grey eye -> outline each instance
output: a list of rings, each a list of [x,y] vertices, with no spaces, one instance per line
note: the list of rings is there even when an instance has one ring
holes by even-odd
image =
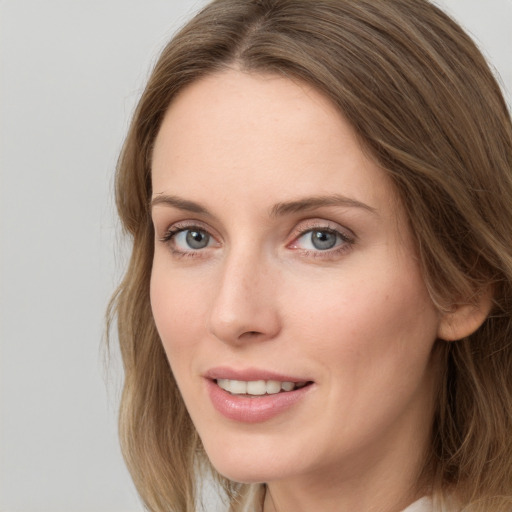
[[[311,231],[310,236],[311,243],[314,248],[318,250],[327,250],[332,248],[336,246],[339,237],[337,233],[331,231],[323,230],[314,230],[316,231]]]
[[[211,245],[212,239],[208,232],[197,228],[191,228],[187,229],[181,229],[171,234],[168,239],[178,251],[186,252],[192,250],[201,250]]]
[[[196,250],[205,248],[209,245],[210,241],[210,235],[203,231],[191,229],[190,230],[186,230],[181,233],[185,235],[185,241],[188,247]]]

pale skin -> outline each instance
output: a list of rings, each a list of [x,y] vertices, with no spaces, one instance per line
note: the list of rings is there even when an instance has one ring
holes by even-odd
[[[155,143],[152,168],[155,251],[151,283],[151,301],[155,321],[174,374],[190,414],[212,464],[223,475],[240,482],[267,482],[268,489],[263,512],[399,512],[427,491],[416,484],[429,440],[438,368],[432,351],[437,338],[456,339],[475,329],[486,314],[461,308],[449,316],[440,316],[427,293],[406,218],[385,173],[361,148],[351,128],[331,103],[311,87],[284,78],[245,73],[234,69],[214,74],[188,86],[171,104]],[[277,416],[250,424],[224,417],[213,407],[205,387],[205,373],[217,366],[239,369],[256,368],[288,375],[297,375],[311,383],[304,398]]]

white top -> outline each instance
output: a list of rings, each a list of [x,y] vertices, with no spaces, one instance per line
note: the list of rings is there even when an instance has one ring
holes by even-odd
[[[402,512],[433,512],[433,505],[432,500],[428,497],[423,497],[410,505]]]
[[[251,487],[249,493],[245,497],[242,512],[254,512],[254,508],[256,503],[261,502],[258,498],[258,494],[261,498],[261,490],[262,490],[260,486],[255,485]],[[435,512],[433,507],[433,503],[431,497],[423,497],[410,505],[405,509],[401,512]],[[262,505],[258,505],[258,509],[259,507]]]

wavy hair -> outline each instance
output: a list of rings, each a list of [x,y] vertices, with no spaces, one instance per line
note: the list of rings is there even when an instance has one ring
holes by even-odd
[[[493,308],[481,328],[469,337],[450,343],[438,340],[443,369],[432,426],[431,449],[424,462],[423,477],[429,480],[434,497],[455,496],[465,511],[512,510],[512,131],[510,114],[497,83],[480,51],[458,24],[427,0],[215,0],[198,13],[165,47],[152,73],[135,112],[119,159],[116,177],[116,202],[122,224],[134,241],[129,266],[109,308],[109,323],[116,321],[125,374],[120,413],[120,437],[125,460],[144,503],[151,512],[196,511],[198,476],[210,470],[226,490],[231,511],[240,510],[240,500],[250,488],[224,479],[210,467],[176,385],[152,318],[149,296],[154,237],[148,205],[151,194],[151,152],[164,115],[177,92],[201,77],[234,66],[249,72],[272,73],[309,83],[333,102],[356,132],[364,148],[389,176],[406,211],[418,251],[423,275],[433,302],[444,313],[459,304],[477,302],[484,290],[493,289]]]

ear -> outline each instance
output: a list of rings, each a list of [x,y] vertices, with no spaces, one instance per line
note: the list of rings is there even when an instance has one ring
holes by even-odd
[[[477,303],[454,305],[452,311],[443,314],[440,321],[437,334],[440,339],[447,341],[454,341],[459,340],[472,334],[481,326],[487,317],[492,307],[492,298],[493,294],[490,286],[486,291],[481,294]]]

